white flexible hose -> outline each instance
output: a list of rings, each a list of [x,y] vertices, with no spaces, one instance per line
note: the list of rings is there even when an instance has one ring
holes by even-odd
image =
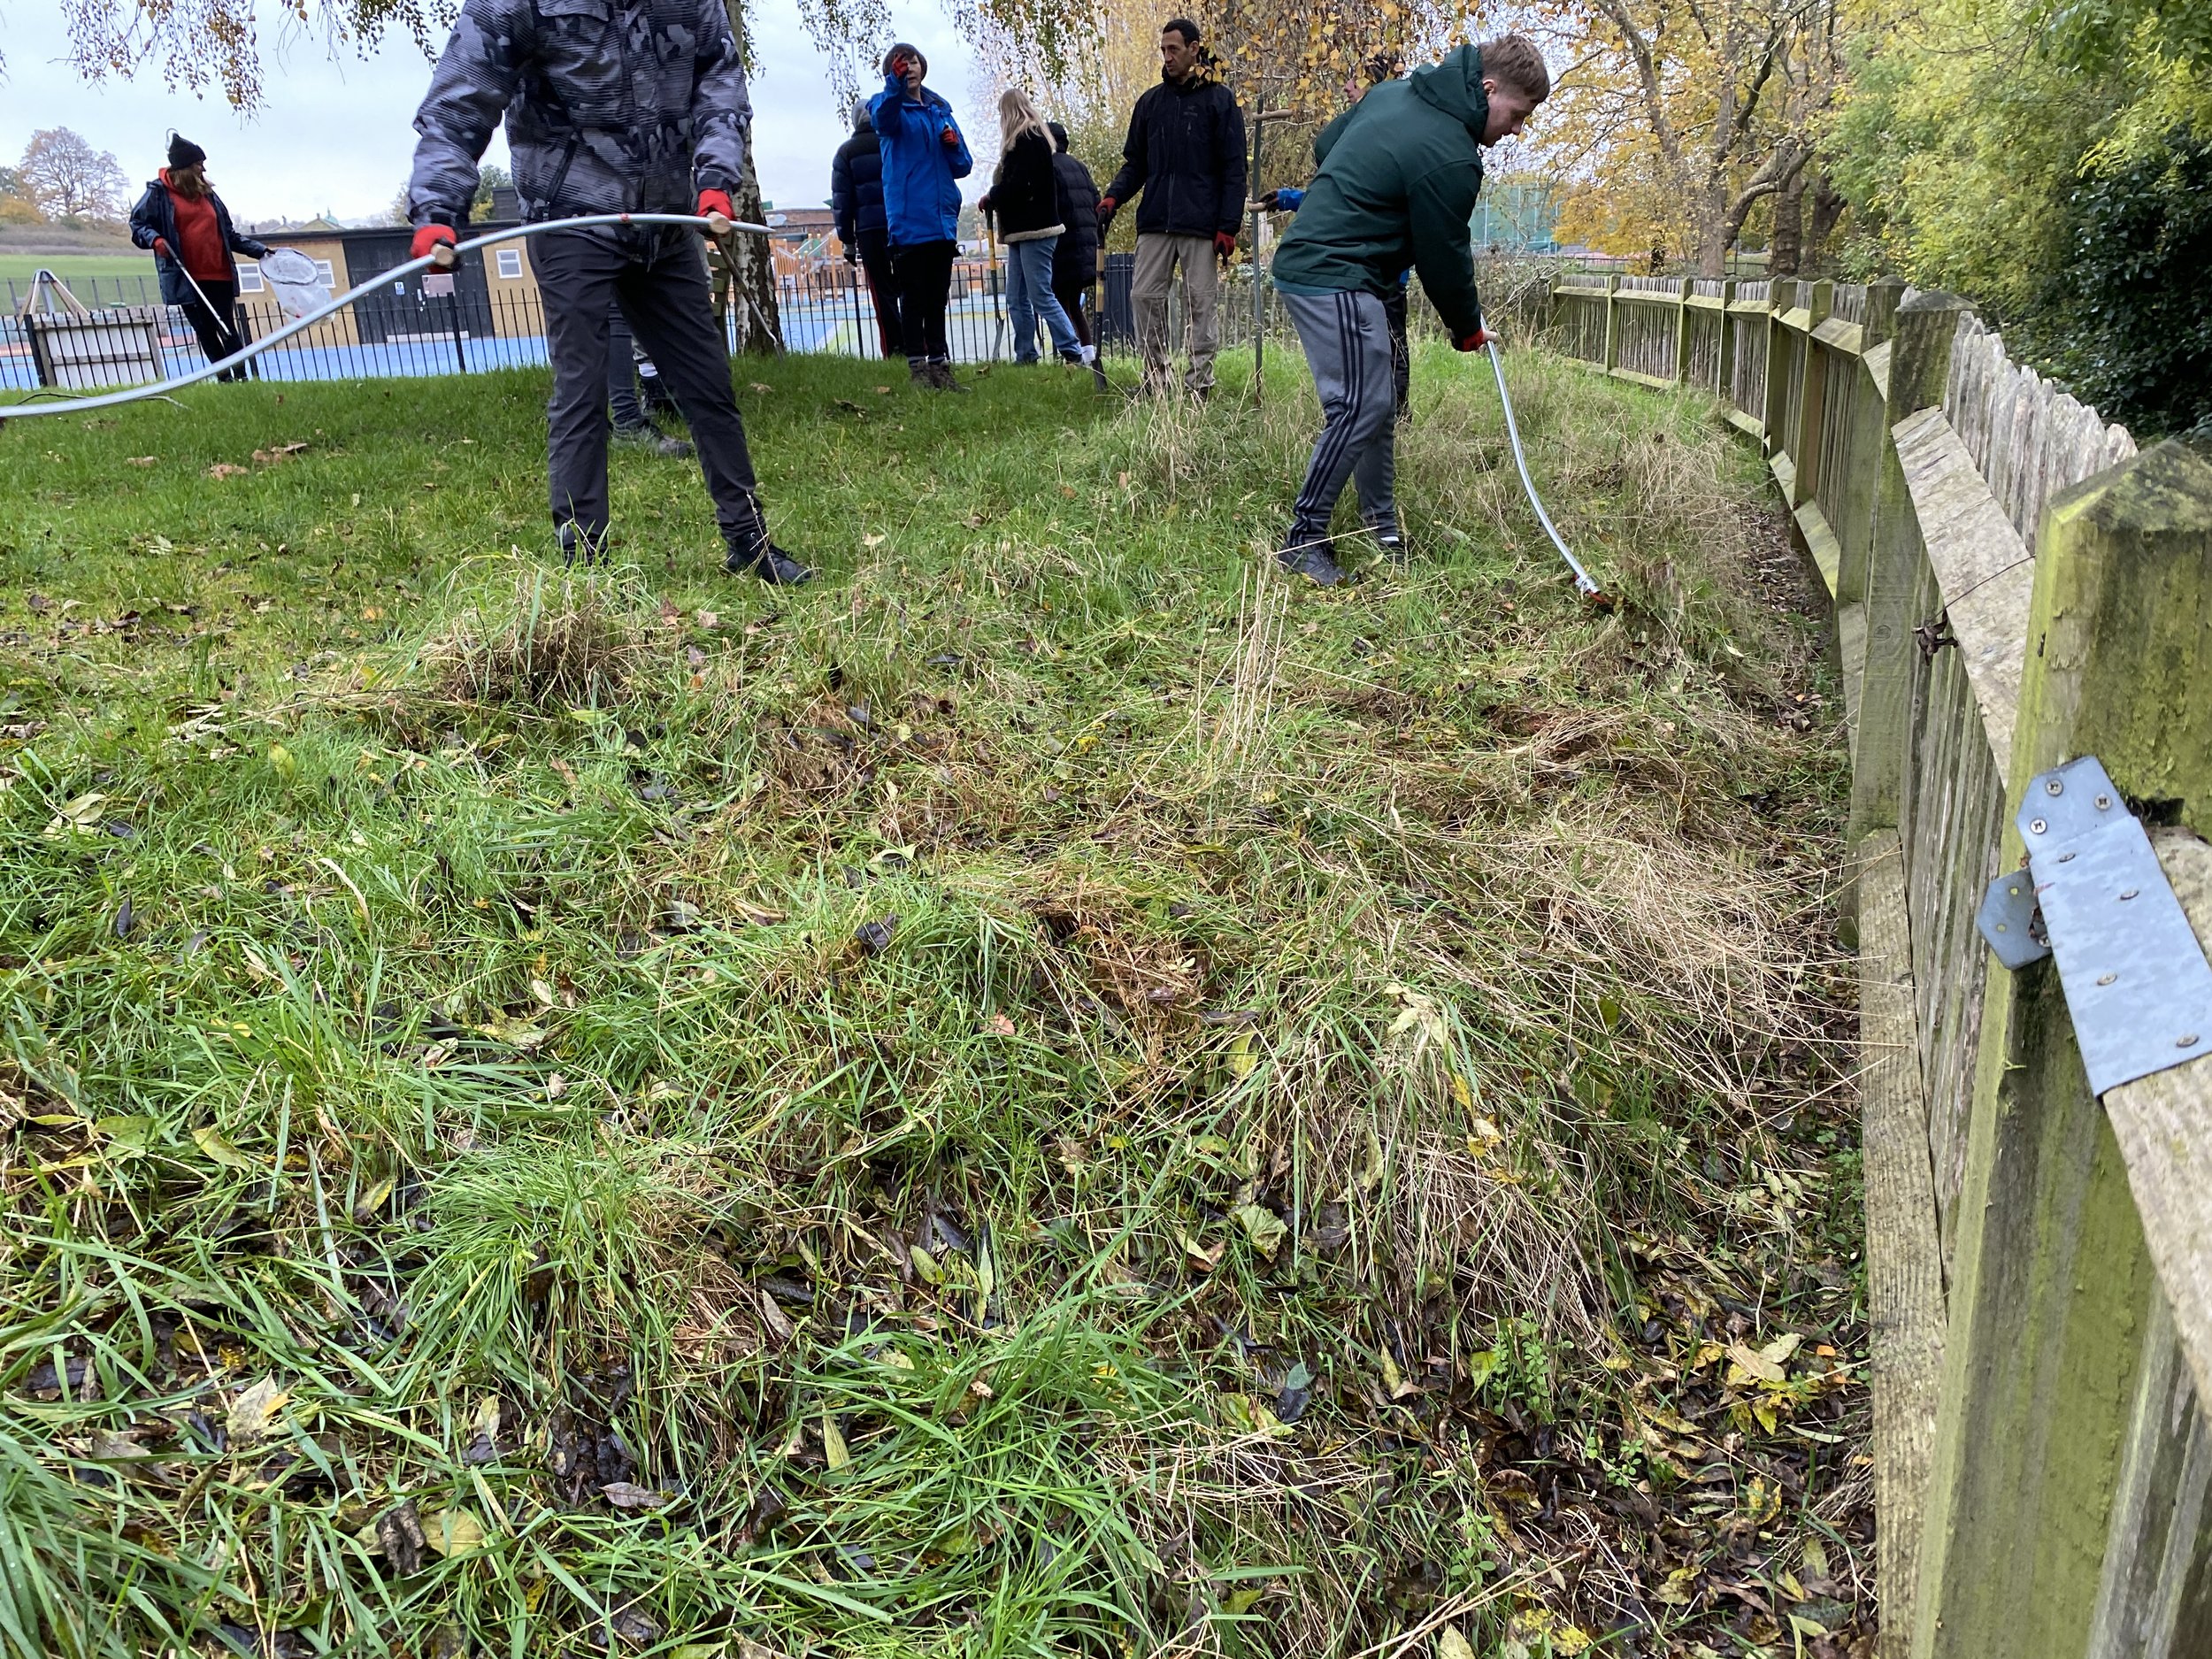
[[[73,401],[29,403],[0,403],[0,420],[73,414],[162,395],[205,380],[255,357],[372,292],[438,263],[435,253],[413,259],[376,275],[290,324],[219,361],[172,379]],[[542,233],[603,226],[669,225],[701,229],[708,224],[704,217],[677,214],[623,214],[584,216],[523,225],[461,242],[451,250],[454,256]],[[760,234],[771,234],[767,226],[732,219],[732,228]]]
[[[1578,590],[1586,595],[1597,596],[1601,591],[1555,529],[1532,481],[1496,342],[1487,342],[1487,350],[1496,379],[1511,449],[1525,491],[1544,530],[1574,574]]]

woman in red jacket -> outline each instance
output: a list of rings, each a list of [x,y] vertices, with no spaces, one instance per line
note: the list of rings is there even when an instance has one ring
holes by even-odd
[[[269,252],[265,244],[235,232],[227,208],[209,186],[204,169],[206,152],[199,146],[173,133],[168,151],[168,164],[148,186],[129,218],[133,242],[155,253],[164,303],[181,308],[211,364],[243,349],[245,336],[236,302],[238,280],[233,251],[257,260]],[[245,380],[247,369],[242,364],[217,377],[225,380]]]

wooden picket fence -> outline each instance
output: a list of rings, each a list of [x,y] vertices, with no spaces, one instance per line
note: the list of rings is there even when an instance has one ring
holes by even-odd
[[[1975,918],[1989,882],[2025,864],[2016,815],[2031,779],[2076,756],[2094,755],[2150,831],[2158,861],[2201,943],[2212,931],[2212,464],[2170,441],[2139,453],[2130,435],[2018,365],[1961,301],[1889,284],[1613,278],[1554,284],[1549,337],[1555,348],[1632,382],[1700,389],[1763,451],[1831,600],[1854,765],[1849,826],[1862,1002],[1863,1128],[1882,1632],[1877,1652],[1920,1659],[2097,1659],[2212,1654],[2212,1068],[2198,1058],[2093,1095],[2053,961],[2007,971],[1985,946]],[[2212,1050],[2212,1031],[2173,1035],[2179,1052]],[[2162,987],[2150,984],[2134,1005],[2155,1017]]]

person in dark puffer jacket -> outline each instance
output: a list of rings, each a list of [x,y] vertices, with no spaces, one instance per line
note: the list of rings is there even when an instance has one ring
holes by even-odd
[[[1179,18],[1164,25],[1159,39],[1164,79],[1140,97],[1133,111],[1121,167],[1100,202],[1100,227],[1107,227],[1120,205],[1141,192],[1133,297],[1148,395],[1161,395],[1168,388],[1171,345],[1168,337],[1169,295],[1178,265],[1181,268],[1189,334],[1189,364],[1183,381],[1185,391],[1202,401],[1210,393],[1217,343],[1217,265],[1233,257],[1244,211],[1248,167],[1242,115],[1228,88],[1211,75],[1195,23]]]
[[[239,280],[233,253],[242,253],[257,261],[270,251],[262,242],[236,233],[226,205],[210,186],[205,174],[206,151],[196,144],[173,133],[167,152],[169,163],[147,187],[129,216],[133,243],[155,253],[163,303],[180,309],[211,365],[243,349],[247,334],[236,300]],[[215,377],[220,381],[244,381],[249,374],[242,364]]]
[[[1016,365],[1031,365],[1040,360],[1035,331],[1041,318],[1063,361],[1084,362],[1079,341],[1051,281],[1055,249],[1066,227],[1058,216],[1059,194],[1050,138],[1035,105],[1019,90],[1009,88],[1000,97],[1000,114],[1003,154],[991,188],[979,205],[995,220],[1008,256],[1007,303]]]
[[[856,100],[853,111],[854,132],[837,150],[833,163],[831,203],[836,231],[849,262],[863,270],[872,299],[883,356],[891,360],[903,356],[895,279],[892,271],[880,146],[865,100]]]
[[[1098,279],[1100,239],[1097,218],[1099,192],[1089,169],[1070,152],[1066,129],[1057,121],[1047,123],[1056,151],[1053,158],[1057,190],[1059,216],[1065,228],[1055,250],[1051,288],[1070,319],[1088,358],[1096,353],[1087,313],[1091,292]]]

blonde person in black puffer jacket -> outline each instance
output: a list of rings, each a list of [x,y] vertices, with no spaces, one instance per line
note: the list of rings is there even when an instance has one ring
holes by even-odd
[[[1043,119],[1030,99],[1018,90],[1008,89],[999,100],[1003,155],[981,209],[995,219],[1007,253],[1007,300],[1017,365],[1038,363],[1037,324],[1041,319],[1062,361],[1082,363],[1081,343],[1068,314],[1053,290],[1054,250],[1067,228],[1058,215],[1058,192],[1052,142]]]

